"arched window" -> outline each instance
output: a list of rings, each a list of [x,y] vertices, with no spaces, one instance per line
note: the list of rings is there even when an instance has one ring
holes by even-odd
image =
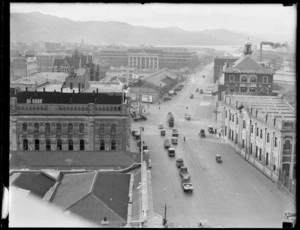
[[[60,123],[59,122],[56,126],[56,131],[57,133],[61,133],[62,131],[62,127]]]
[[[262,151],[261,147],[259,150],[259,161],[261,161]]]
[[[267,143],[269,143],[269,132],[267,135]]]
[[[289,140],[285,140],[284,145],[284,150],[291,150],[291,141]]]
[[[62,150],[62,140],[58,139],[57,142],[57,150]]]
[[[27,125],[28,124],[24,123],[23,122],[22,127],[23,132],[27,132]]]
[[[73,133],[73,124],[69,123],[68,126],[68,133]]]
[[[256,159],[258,156],[258,146],[256,146],[256,150],[255,155]]]
[[[116,142],[117,141],[113,140],[111,142],[111,150],[116,150]]]
[[[274,143],[274,147],[277,147],[277,137],[275,137]]]
[[[28,141],[29,140],[25,139],[23,141],[23,150],[28,150]]]
[[[229,92],[233,93],[234,91],[234,87],[229,87]]]
[[[49,139],[47,139],[46,142],[46,151],[50,151],[51,149],[51,143]]]
[[[34,133],[39,132],[39,124],[38,123],[34,123],[34,132],[36,132]]]
[[[79,124],[79,131],[80,133],[84,133],[84,124],[80,123],[82,124]]]
[[[269,163],[269,155],[270,154],[266,153],[266,165],[270,164]]]
[[[105,144],[104,140],[100,140],[100,150],[105,150]]]
[[[111,134],[116,134],[116,124],[112,124],[111,127]]]
[[[36,139],[35,142],[35,150],[39,150],[40,148],[39,149],[40,145],[39,147],[40,143],[38,139]]]
[[[245,82],[243,83],[247,82],[247,77],[246,76],[242,76],[241,78],[241,82]]]
[[[250,79],[251,84],[252,83],[256,83],[256,77],[253,77],[253,75]]]
[[[102,135],[105,131],[105,127],[104,124],[100,124],[100,132]]]
[[[45,125],[45,131],[46,133],[50,133],[50,125],[51,124],[47,123]]]
[[[261,92],[268,93],[269,91],[270,90],[266,87],[263,87],[261,90]]]
[[[71,140],[69,140],[68,144],[68,148],[69,150],[73,150],[73,141]]]
[[[80,140],[80,150],[84,150],[85,148],[84,144],[84,140]]]

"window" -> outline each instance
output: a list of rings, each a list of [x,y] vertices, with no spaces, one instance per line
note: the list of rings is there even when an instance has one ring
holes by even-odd
[[[236,124],[238,124],[238,116],[236,119]]]
[[[259,134],[259,128],[257,128],[256,135],[257,137]]]
[[[242,76],[241,78],[241,82],[246,83],[247,83],[247,77],[246,76]]]
[[[73,133],[73,124],[69,123],[68,126],[68,133]]]
[[[266,153],[266,163],[264,164],[268,165],[269,161],[269,155],[270,154]]]
[[[223,135],[227,136],[227,126],[225,126],[225,134]]]
[[[227,118],[227,111],[225,111],[225,118]]]
[[[116,142],[117,141],[113,140],[111,142],[111,150],[116,150]]]
[[[105,150],[105,144],[104,140],[100,140],[100,150]]]
[[[50,151],[51,149],[51,144],[49,139],[47,139],[46,142],[46,151]]]
[[[269,143],[269,132],[267,135],[267,143]]]
[[[232,115],[232,122],[234,122],[234,115]]]
[[[38,123],[34,123],[34,132],[36,133],[37,132],[38,134],[39,130],[39,124]]]
[[[291,141],[289,140],[285,140],[284,145],[284,150],[291,150]]]
[[[268,76],[263,76],[263,83],[266,84],[268,83]]]
[[[68,144],[68,148],[69,150],[73,150],[73,141],[71,140],[69,140]]]
[[[51,124],[47,123],[45,125],[45,131],[46,133],[50,133],[50,125]]]
[[[27,125],[28,124],[24,123],[22,125],[23,132],[27,132]]]
[[[235,82],[235,76],[234,75],[230,75],[229,78],[229,82]]]
[[[229,115],[229,121],[231,121],[231,112]]]
[[[247,92],[247,87],[240,87],[240,92],[245,93]]]
[[[242,148],[245,148],[245,142],[246,141],[242,140]]]
[[[62,131],[62,127],[60,123],[59,122],[56,126],[56,131],[57,133],[61,133]]]
[[[251,133],[253,133],[253,125],[251,125]]]
[[[57,142],[57,150],[62,150],[62,140],[58,139]]]
[[[23,141],[23,150],[28,150],[28,141],[29,140],[25,139]]]
[[[260,134],[260,138],[262,138],[263,134],[263,132],[261,128]]]
[[[246,122],[247,121],[243,120],[243,128],[246,128]]]
[[[250,143],[250,154],[252,154],[253,148],[252,143]]]
[[[112,124],[111,127],[111,134],[116,134],[116,124]]]
[[[36,139],[35,142],[35,150],[39,150],[40,149],[39,146],[39,140]]]
[[[104,134],[103,133],[105,132],[105,128],[104,124],[100,124],[100,133]]]
[[[71,81],[70,85],[70,89],[73,89],[73,83]]]
[[[274,163],[273,167],[273,171],[277,170],[276,169],[276,165]]]
[[[256,88],[250,87],[249,88],[249,92],[254,93],[256,93]]]
[[[256,159],[258,156],[258,147],[256,145],[256,150],[255,155]]]
[[[80,133],[84,133],[84,124],[80,123],[82,124],[79,124],[79,131]]]
[[[260,147],[259,152],[259,161],[261,161],[262,149]]]
[[[84,144],[84,140],[80,140],[80,150],[84,150],[85,148]]]
[[[274,146],[275,147],[277,147],[277,137],[275,137]]]
[[[234,87],[229,87],[229,90],[232,94],[234,91]]]
[[[250,79],[250,83],[256,83],[256,77],[252,76]]]

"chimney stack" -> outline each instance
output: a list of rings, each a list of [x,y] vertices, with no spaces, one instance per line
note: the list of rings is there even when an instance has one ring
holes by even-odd
[[[43,92],[45,92],[45,87],[43,87]]]
[[[98,87],[96,90],[97,94],[98,92]]]
[[[63,93],[63,88],[61,86],[61,93]]]
[[[26,87],[26,93],[28,91],[28,87]]]

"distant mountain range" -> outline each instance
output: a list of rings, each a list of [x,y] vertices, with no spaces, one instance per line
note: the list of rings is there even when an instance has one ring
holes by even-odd
[[[110,21],[106,22],[100,21],[93,21],[79,22],[35,12],[33,13],[11,13],[10,22],[11,42],[39,42],[43,41],[52,42],[79,42],[83,39],[86,44],[99,45],[117,44],[132,45],[141,45],[139,44],[158,46],[214,46],[219,45],[223,46],[227,45],[238,46],[242,45],[247,39],[249,35],[224,29],[206,30],[194,32],[181,29],[176,27],[158,28],[153,28],[141,26],[135,26],[121,22]],[[261,39],[254,37],[250,34],[252,43],[259,43]]]

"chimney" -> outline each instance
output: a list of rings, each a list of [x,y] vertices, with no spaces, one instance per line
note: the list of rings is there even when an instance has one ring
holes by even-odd
[[[45,87],[43,87],[43,92],[45,92]]]
[[[26,87],[26,93],[28,91],[28,87]]]
[[[96,90],[97,94],[98,92],[98,87]]]
[[[75,90],[73,88],[73,93],[75,93]]]
[[[61,86],[61,93],[63,93],[63,88]]]

